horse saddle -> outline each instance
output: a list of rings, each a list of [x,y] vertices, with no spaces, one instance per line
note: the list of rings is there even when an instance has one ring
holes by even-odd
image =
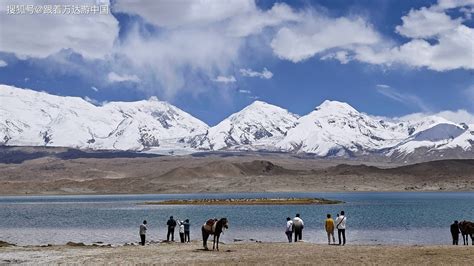
[[[204,229],[209,232],[215,232],[215,230],[217,222],[213,219],[209,219],[204,225]]]

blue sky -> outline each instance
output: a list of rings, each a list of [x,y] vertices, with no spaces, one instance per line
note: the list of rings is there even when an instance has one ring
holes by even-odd
[[[213,125],[257,99],[277,105],[302,116],[327,99],[347,102],[360,111],[375,115],[394,117],[415,113],[437,113],[445,110],[474,112],[474,53],[473,49],[474,37],[473,22],[474,0],[407,1],[385,0],[362,1],[340,0],[302,1],[239,0],[199,2],[195,1],[111,1],[112,14],[80,15],[13,15],[5,13],[10,2],[0,0],[0,31],[0,83],[62,95],[79,96],[98,104],[109,101],[134,101],[156,96],[160,99],[168,101],[209,124]],[[53,3],[48,0],[33,2],[37,5]],[[97,4],[95,0],[86,0],[83,5]],[[16,4],[28,4],[32,1],[16,1]],[[109,4],[101,0],[99,4]]]

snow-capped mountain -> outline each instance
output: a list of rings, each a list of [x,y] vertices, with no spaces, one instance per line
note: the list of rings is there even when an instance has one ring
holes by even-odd
[[[325,101],[310,113],[300,117],[284,109],[261,101],[257,101],[225,119],[215,126],[211,127],[183,111],[165,102],[160,101],[155,98],[136,102],[111,102],[98,107],[80,98],[56,96],[41,92],[0,85],[0,145],[25,146],[55,146],[102,150],[128,150],[178,154],[199,151],[223,151],[228,150],[271,151],[312,154],[321,157],[344,156],[377,156],[398,160],[406,158],[439,158],[445,156],[457,158],[474,158],[474,124],[458,124],[436,116],[428,116],[410,120],[398,119],[383,119],[359,112],[346,103],[334,101]]]
[[[203,149],[219,150],[224,149],[257,150],[255,149],[274,150],[276,142],[280,141],[287,131],[295,126],[298,119],[297,115],[291,113],[284,109],[261,101],[255,101],[244,109],[228,117],[215,126],[210,128],[204,136],[197,137],[200,139],[196,142],[196,147]]]
[[[184,145],[179,141],[183,138],[206,133],[208,128],[206,124],[183,111],[165,102],[159,101],[155,98],[136,102],[111,102],[101,106],[96,106],[78,97],[66,97],[56,96],[41,92],[0,85],[0,143],[6,145],[31,146],[61,146],[66,147],[115,150],[141,150],[153,147],[159,147],[161,142],[173,142],[177,145]]]
[[[289,130],[286,137],[276,145],[282,150],[289,151],[312,153],[321,156],[354,154],[370,152],[390,147],[395,145],[406,138],[408,134],[399,125],[375,119],[367,115],[360,113],[348,104],[335,101],[325,101],[313,111],[307,115],[300,118],[297,126]]]
[[[375,154],[384,154],[388,156],[395,156],[402,157],[415,152],[419,149],[427,150],[438,149],[460,148],[464,150],[472,150],[472,135],[467,125],[459,125],[442,118],[434,116],[428,116],[421,119],[406,121],[401,120],[395,121],[387,121],[359,112],[349,105],[345,103],[334,101],[326,101],[309,114],[300,118],[297,126],[289,130],[286,137],[276,144],[280,150],[310,153],[320,156],[351,156]]]

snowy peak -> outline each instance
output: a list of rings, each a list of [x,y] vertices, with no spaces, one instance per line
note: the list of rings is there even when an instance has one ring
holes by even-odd
[[[315,111],[322,112],[320,113],[337,114],[347,114],[349,113],[358,114],[359,112],[347,103],[337,101],[325,100],[324,102],[315,108]]]
[[[160,147],[162,141],[180,143],[180,138],[203,134],[207,131],[208,125],[170,104],[153,99],[147,101],[129,102],[111,102],[101,106],[96,106],[78,97],[66,97],[56,96],[45,93],[2,85],[0,89],[0,141],[5,145],[52,146],[58,146],[80,148],[120,150],[139,150]]]
[[[156,129],[161,129],[162,138],[178,138],[189,137],[189,133],[201,134],[207,130],[208,126],[203,122],[193,117],[187,113],[172,105],[166,102],[160,101],[155,97],[153,97],[148,100],[133,102],[110,102],[103,106],[103,108],[119,112],[124,116],[128,116],[137,118],[142,126],[143,127],[150,127]],[[151,118],[154,121],[150,121]]]
[[[282,108],[260,101],[256,101],[251,104],[240,111],[233,114],[215,126],[210,128],[207,134],[201,141],[200,148],[206,148],[215,150],[228,149],[273,149],[274,143],[283,137],[289,129],[295,126],[298,116],[293,114]]]
[[[280,107],[261,101],[254,102],[210,128],[206,124],[180,109],[155,97],[145,100],[133,102],[110,102],[100,106],[96,106],[78,97],[64,97],[0,84],[0,145],[33,146],[57,146],[87,149],[149,151],[170,154],[180,154],[203,150],[259,150],[302,153],[307,153],[322,157],[335,156],[385,156],[391,159],[410,158],[425,158],[434,154],[439,157],[447,155],[455,158],[474,157],[474,124],[458,124],[436,116],[418,116],[384,120],[358,111],[347,103],[335,101],[325,101],[308,114],[300,117]]]
[[[300,118],[296,127],[288,131],[287,136],[276,145],[284,151],[312,153],[321,156],[352,156],[365,155],[387,151],[387,155],[391,156],[395,151],[398,155],[414,152],[419,148],[434,147],[441,147],[440,143],[444,145],[461,136],[465,130],[461,126],[440,117],[432,116],[410,121],[384,121],[366,114],[359,112],[346,103],[331,101],[325,101],[312,112]],[[462,141],[462,147],[466,147],[466,141]]]
[[[360,113],[349,105],[344,103],[330,101],[326,101],[315,110],[307,115],[300,118],[297,126],[288,131],[287,135],[282,141],[277,144],[280,149],[289,151],[311,153],[321,156],[344,155],[352,156],[358,154],[362,154],[384,148],[394,145],[406,137],[395,125],[381,121],[364,114]]]
[[[422,130],[416,130],[416,133],[412,134],[393,148],[388,154],[390,155],[405,156],[414,153],[418,149],[423,149],[428,151],[439,150],[444,150],[450,148],[460,148],[467,151],[472,150],[472,146],[474,143],[474,134],[470,134],[469,126],[465,127],[453,123],[448,121],[444,122],[444,119],[438,119],[434,118],[432,126],[427,127],[425,123],[422,126]]]

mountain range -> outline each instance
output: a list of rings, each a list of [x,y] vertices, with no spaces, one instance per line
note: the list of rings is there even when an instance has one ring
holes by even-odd
[[[282,108],[260,101],[256,101],[212,127],[180,109],[168,103],[155,98],[134,102],[111,102],[98,106],[78,97],[68,97],[51,95],[46,93],[4,85],[0,85],[0,146],[50,146],[97,150],[121,150],[171,154],[180,154],[201,151],[256,151],[279,152],[310,155],[320,157],[372,157],[402,160],[448,158],[474,158],[474,124],[456,123],[434,115],[411,120],[382,119],[358,111],[346,103],[335,101],[325,101],[308,114],[301,117]]]

